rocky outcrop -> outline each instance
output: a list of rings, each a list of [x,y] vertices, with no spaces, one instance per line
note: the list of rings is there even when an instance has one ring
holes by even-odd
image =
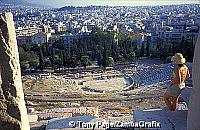
[[[21,76],[19,60],[18,49],[16,39],[15,29],[13,19],[13,17],[11,13],[0,14],[0,130],[30,130],[28,118],[24,98],[23,88],[22,87]]]
[[[200,122],[199,124],[200,116],[200,100],[199,102],[200,96],[200,33],[195,47],[195,49],[193,63],[192,77],[193,83],[192,93],[190,98],[189,105],[188,118],[187,122],[187,126],[188,130],[199,130],[200,128]]]

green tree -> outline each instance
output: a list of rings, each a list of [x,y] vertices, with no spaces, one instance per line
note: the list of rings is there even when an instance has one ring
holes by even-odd
[[[140,49],[140,56],[143,57],[145,52],[145,46],[143,42],[142,45]]]
[[[180,52],[183,54],[185,51],[185,37],[183,35],[180,45]]]
[[[157,40],[156,49],[158,51],[162,50],[161,49],[161,47],[163,43],[163,39],[159,36]]]
[[[20,64],[21,70],[24,74],[26,71],[29,67],[29,65],[27,61],[21,61]]]
[[[189,39],[185,41],[185,47],[186,45],[185,50],[184,54],[185,54],[188,61],[192,62],[193,61],[194,51],[195,45],[193,39],[194,38]]]
[[[66,51],[62,51],[62,56],[63,60],[62,58],[62,63],[64,67],[67,67],[67,55]]]
[[[19,52],[19,57],[20,61],[24,61],[25,59],[24,60],[25,50],[21,47],[18,48]]]
[[[26,52],[31,50],[31,44],[29,43],[25,43],[27,44],[22,44],[21,47],[25,50],[23,51],[27,51]]]
[[[107,60],[108,57],[107,56],[107,48],[104,42],[104,49],[103,54],[102,65],[105,69],[108,65]]]
[[[152,37],[148,36],[147,35],[147,39],[146,52],[146,56],[149,57],[150,55],[150,38]]]
[[[44,58],[44,67],[50,67],[51,66],[51,62],[49,58]]]
[[[42,72],[44,68],[44,56],[41,48],[40,46],[38,55],[39,59],[39,68]]]
[[[31,59],[29,62],[30,67],[34,69],[35,70],[36,70],[39,64],[39,61],[36,59]]]
[[[114,59],[112,57],[108,57],[107,60],[107,66],[112,66],[114,63]]]
[[[103,58],[101,51],[99,51],[97,61],[98,66],[101,67],[102,66],[102,62]]]
[[[134,60],[136,55],[135,52],[132,52],[128,54],[128,59],[129,61],[133,61]]]
[[[51,55],[50,54],[51,67],[54,67],[54,62],[56,53],[55,55],[55,48],[52,48]]]
[[[74,55],[72,58],[71,56],[69,63],[69,67],[75,68],[77,65],[77,61],[78,61],[76,57]]]
[[[57,55],[55,55],[53,62],[53,68],[55,69],[59,68],[59,70],[62,65],[61,58]]]
[[[84,68],[86,68],[86,66],[91,65],[91,61],[89,60],[89,56],[82,56],[81,59],[81,63]]]

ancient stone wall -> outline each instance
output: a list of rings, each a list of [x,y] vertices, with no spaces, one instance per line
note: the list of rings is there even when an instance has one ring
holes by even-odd
[[[189,105],[188,117],[187,124],[188,130],[200,130],[200,99],[200,33],[195,47],[195,49],[193,63],[192,77],[193,83],[192,93],[190,98]]]
[[[15,27],[14,26],[13,17],[11,13],[7,13],[3,14],[0,14],[0,130],[30,130],[28,118],[24,99],[24,95],[22,86],[19,59],[18,49],[16,39]]]

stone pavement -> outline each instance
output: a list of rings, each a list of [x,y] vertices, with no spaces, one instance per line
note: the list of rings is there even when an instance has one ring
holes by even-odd
[[[150,109],[146,110],[135,110],[134,113],[134,121],[137,122],[142,121],[146,121],[150,122],[153,121],[160,122],[160,128],[151,128],[151,130],[187,130],[187,110],[171,111],[170,111],[166,109]]]

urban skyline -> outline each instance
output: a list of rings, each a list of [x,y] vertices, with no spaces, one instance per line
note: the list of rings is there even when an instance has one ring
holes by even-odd
[[[66,5],[75,6],[87,6],[92,5],[105,6],[109,5],[107,6],[144,6],[161,5],[168,5],[185,4],[195,4],[199,3],[199,0],[189,0],[191,1],[183,0],[175,0],[177,1],[171,0],[138,0],[123,0],[125,1],[117,0],[75,0],[71,1],[67,0],[60,0],[55,3],[55,1],[53,0],[33,0],[35,1],[25,0],[28,2],[44,5],[47,5],[53,7],[61,7]]]
[[[186,77],[189,77],[189,71],[192,72],[193,66],[192,62],[196,60],[196,50],[195,45],[199,44],[200,16],[200,3],[190,0],[196,4],[186,4],[190,2],[181,0],[171,3],[172,0],[155,1],[155,0],[142,1],[136,0],[109,0],[105,1],[99,0],[59,0],[55,2],[51,0],[32,0],[36,3],[33,3],[29,0],[0,0],[0,65],[0,95],[2,98],[1,105],[4,111],[0,112],[4,123],[3,118],[13,120],[19,125],[22,120],[16,116],[28,114],[28,119],[31,129],[67,129],[71,127],[75,129],[86,128],[78,125],[76,128],[76,122],[70,123],[74,120],[86,122],[98,120],[111,123],[117,121],[121,124],[126,123],[125,128],[142,119],[139,112],[144,112],[144,121],[147,119],[157,120],[162,123],[162,128],[173,129],[183,129],[187,128],[186,119],[187,115],[190,93],[194,82],[190,77],[186,82],[187,86],[184,91],[180,96],[182,102],[177,102],[177,109],[173,104],[173,109],[168,109],[165,102],[166,100],[163,96],[168,88],[181,86],[183,82],[174,86],[169,83],[174,83],[174,72],[177,72],[177,68],[172,60],[174,56],[178,55],[185,58],[187,64],[183,63],[182,67],[187,68]],[[21,95],[25,102],[19,102],[19,109],[23,104],[23,114],[14,114],[19,110],[14,102],[14,107],[9,104],[17,99],[15,95],[15,91]],[[184,112],[179,114],[175,122],[173,114],[169,118],[170,110]],[[13,125],[12,121],[6,120],[4,129],[13,129],[8,127]],[[156,118],[148,116],[147,112],[159,112],[161,117],[157,114]],[[115,129],[115,126],[106,125]],[[46,5],[54,5],[54,8]],[[118,4],[121,6],[113,6]],[[196,74],[191,73],[191,76]]]

